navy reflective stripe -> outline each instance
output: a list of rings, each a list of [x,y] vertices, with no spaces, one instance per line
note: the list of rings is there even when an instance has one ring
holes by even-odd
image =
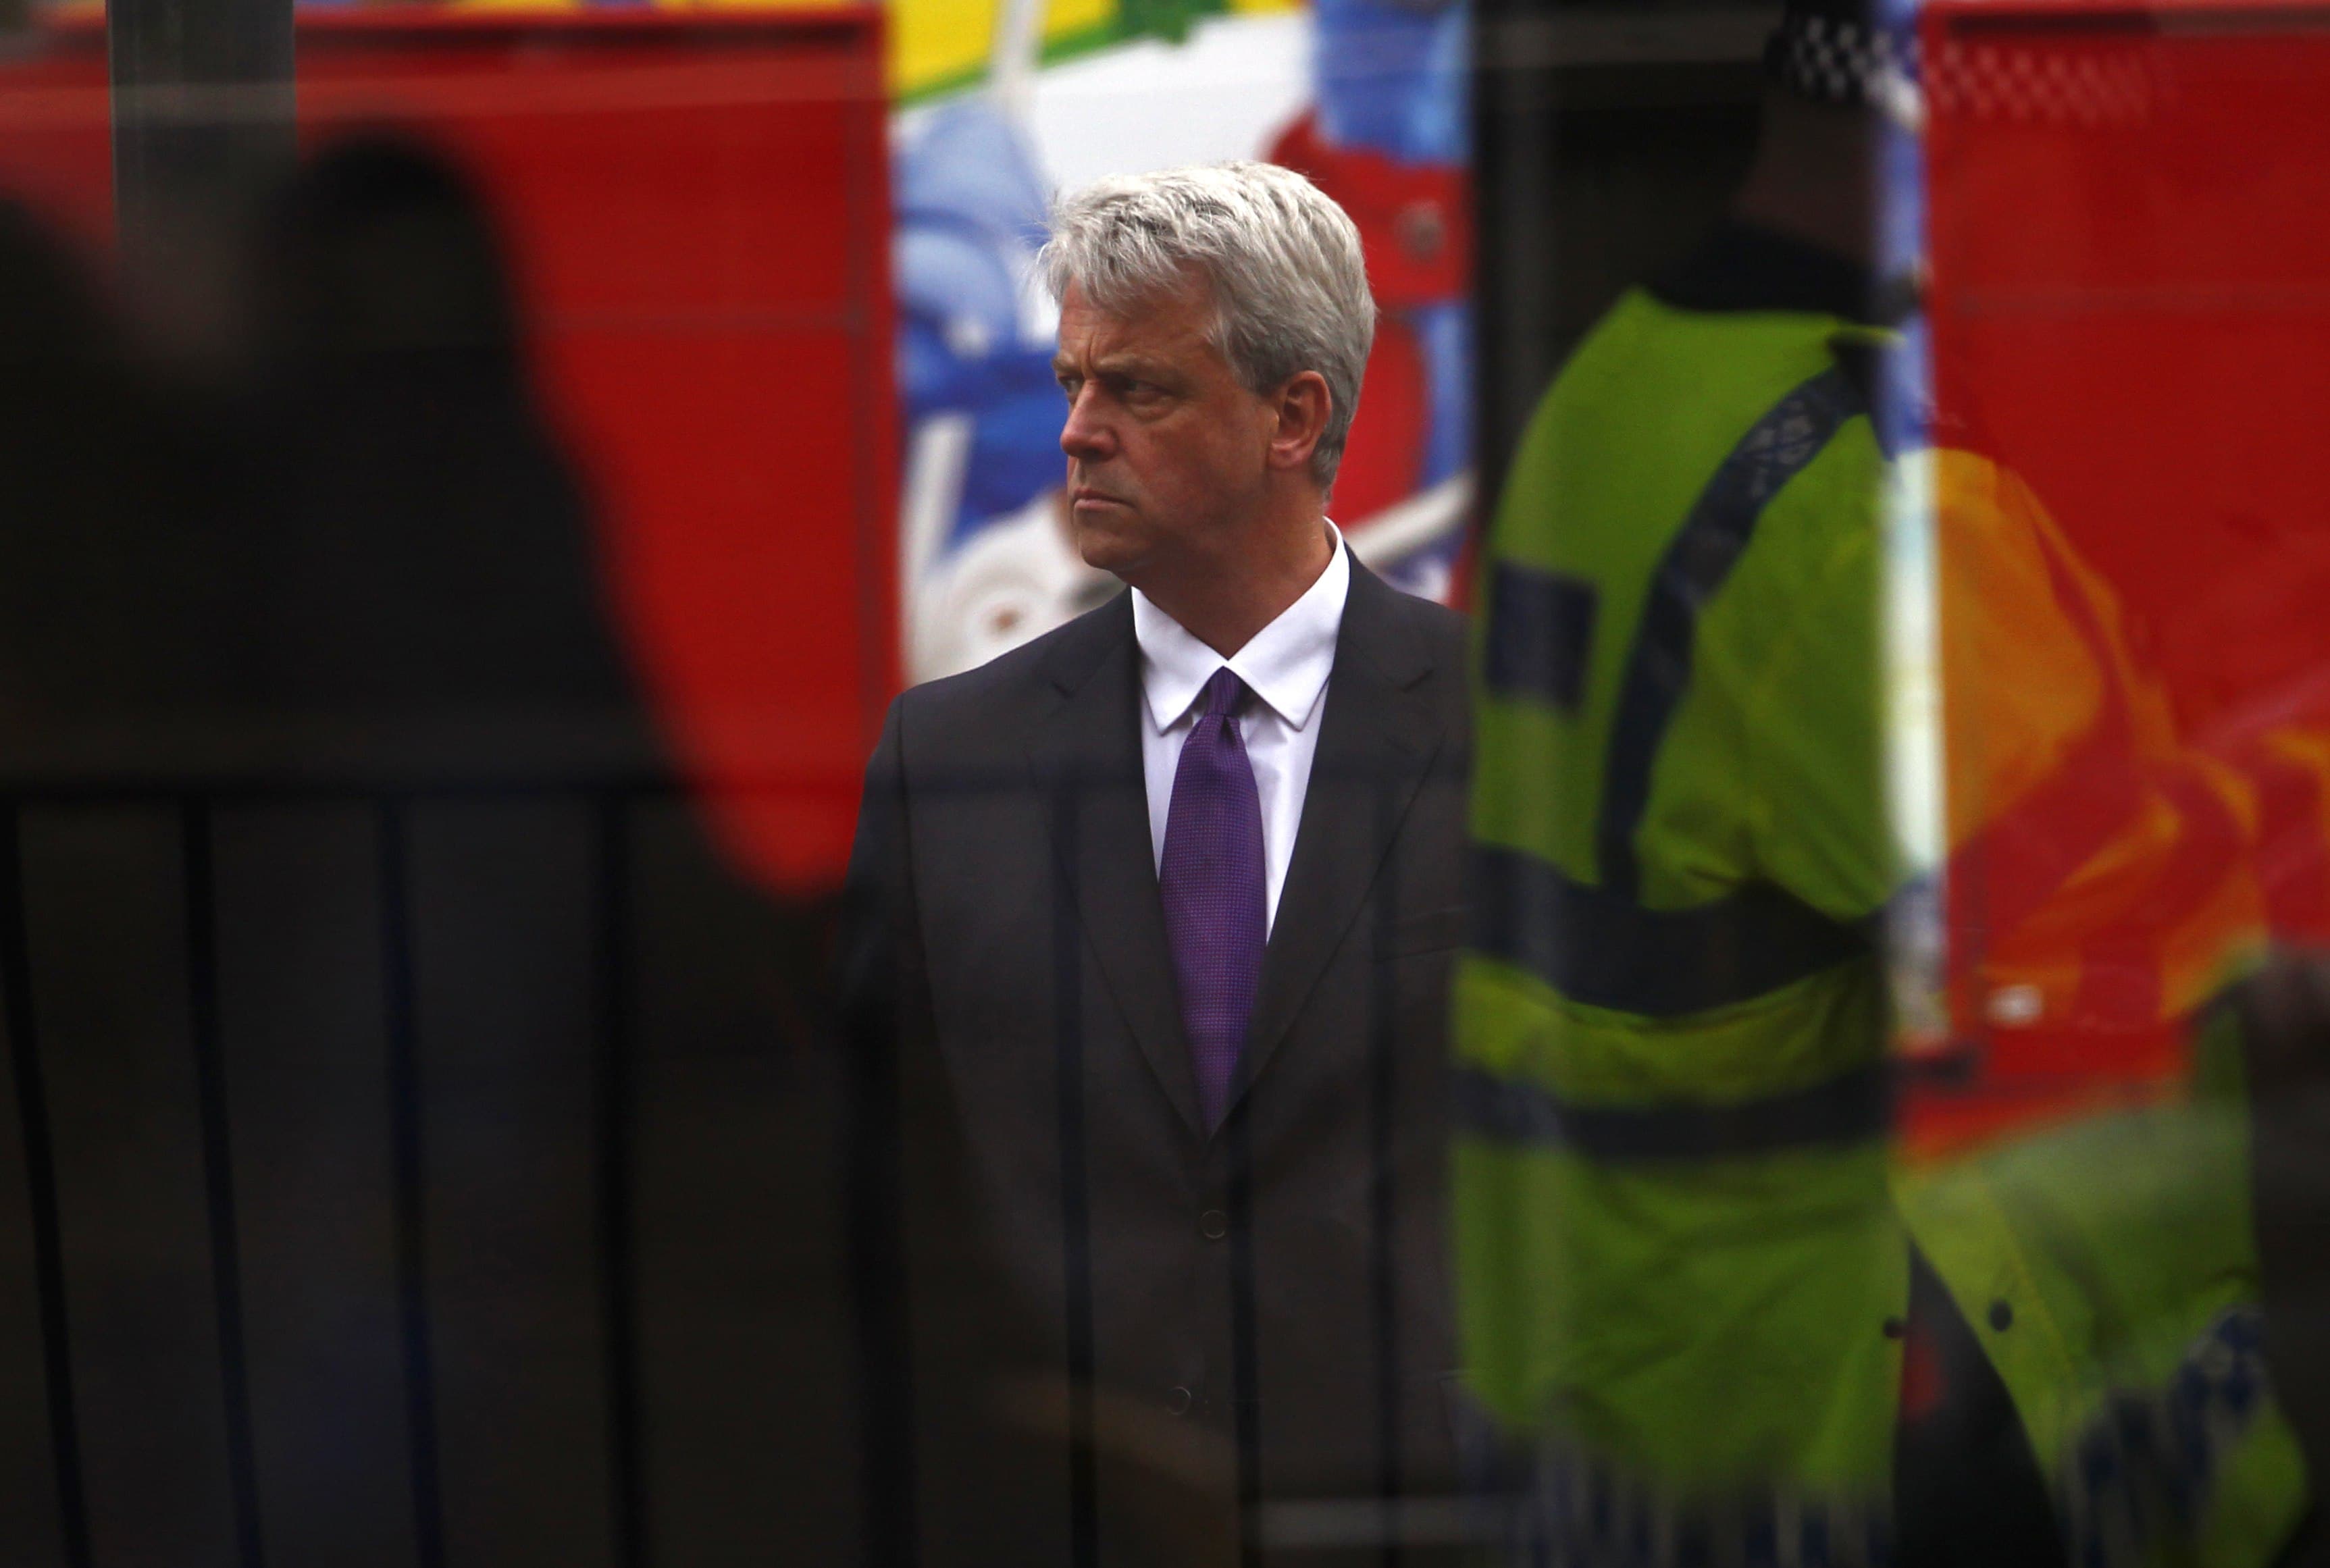
[[[1672,1478],[1589,1453],[1560,1438],[1542,1434],[1526,1450],[1498,1454],[1499,1470],[1474,1496],[1488,1507],[1488,1522],[1504,1549],[1500,1561],[1535,1564],[1624,1564],[1628,1568],[1879,1568],[1895,1560],[1892,1505],[1881,1496],[1810,1493],[1781,1483],[1678,1492]]]
[[[1575,1002],[1653,1017],[1677,1017],[1751,999],[1872,950],[1874,919],[1850,924],[1834,921],[1774,885],[1754,883],[1715,902],[1676,911],[1652,911],[1612,892],[1575,883],[1551,864],[1526,853],[1476,845],[1471,864],[1474,949],[1532,975]]]
[[[1772,497],[1809,464],[1849,419],[1866,411],[1843,369],[1834,365],[1795,388],[1757,421],[1718,468],[1653,574],[1618,699],[1605,762],[1597,836],[1598,869],[1602,885],[1631,900],[1640,892],[1634,837],[1647,808],[1653,767],[1665,733],[1689,687],[1697,625],[1701,608],[1719,591],[1749,542],[1761,512]]]
[[[1932,412],[1921,386],[1920,357],[1909,344],[1898,340],[1883,343],[1842,335],[1831,340],[1830,350],[1852,383],[1862,408],[1871,417],[1871,430],[1884,458],[1896,461],[1901,453],[1929,444]]]
[[[1535,697],[1565,711],[1574,711],[1583,701],[1597,605],[1597,592],[1590,581],[1565,573],[1546,571],[1508,562],[1496,563],[1490,579],[1483,653],[1483,682],[1492,694]]]
[[[1674,1104],[1634,1108],[1582,1107],[1563,1100],[1547,1090],[1464,1067],[1455,1071],[1452,1086],[1459,1125],[1473,1135],[1501,1143],[1561,1146],[1594,1158],[1612,1160],[1677,1160],[1744,1157],[1882,1139],[1890,1125],[1891,1075],[1886,1063],[1877,1062],[1800,1091],[1753,1100],[1723,1104]]]
[[[1516,1563],[1579,1563],[1647,1568],[1880,1568],[1894,1560],[1893,1502],[1884,1496],[1818,1494],[1780,1481],[1679,1491],[1672,1478],[1585,1450],[1565,1435],[1542,1428],[1526,1448],[1489,1432],[1478,1446],[1491,1449],[1493,1469],[1475,1493],[1507,1560]]]
[[[2064,1445],[2056,1470],[2071,1563],[2110,1568],[2158,1561],[2164,1555],[2185,1561],[2222,1488],[2225,1470],[2271,1399],[2259,1307],[2243,1302],[2222,1310],[2189,1346],[2164,1383],[2147,1389],[2115,1388]],[[2174,1542],[2182,1550],[2161,1554],[2164,1542]]]

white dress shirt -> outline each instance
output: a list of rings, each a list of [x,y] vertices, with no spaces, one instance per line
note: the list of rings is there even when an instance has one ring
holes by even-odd
[[[1154,862],[1160,869],[1174,780],[1183,744],[1194,727],[1207,683],[1226,663],[1254,694],[1238,722],[1259,794],[1266,870],[1266,919],[1274,923],[1300,822],[1350,579],[1348,553],[1340,532],[1330,523],[1331,558],[1322,573],[1302,595],[1227,660],[1134,589],[1132,597],[1147,722],[1140,727]]]

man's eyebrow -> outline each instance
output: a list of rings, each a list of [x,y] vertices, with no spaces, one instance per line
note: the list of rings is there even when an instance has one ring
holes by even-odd
[[[1170,373],[1170,363],[1141,354],[1102,354],[1094,363],[1094,371],[1102,374],[1153,379],[1163,377]]]
[[[1093,364],[1092,373],[1096,375],[1160,381],[1173,373],[1170,363],[1140,354],[1101,354]],[[1075,359],[1062,351],[1055,354],[1051,364],[1056,379],[1083,373]]]

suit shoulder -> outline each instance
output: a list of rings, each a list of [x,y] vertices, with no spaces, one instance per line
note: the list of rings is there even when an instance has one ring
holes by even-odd
[[[1392,600],[1396,614],[1418,636],[1435,658],[1444,656],[1462,661],[1469,635],[1469,618],[1464,613],[1435,601],[1394,589]]]
[[[917,685],[898,698],[902,723],[924,739],[988,730],[1027,711],[1051,691],[1055,670],[1089,667],[1116,638],[1131,636],[1131,617],[1120,593],[1098,607],[972,669]]]
[[[1438,646],[1443,645],[1461,648],[1469,634],[1470,618],[1462,611],[1437,601],[1403,593],[1404,608],[1414,617],[1420,630]]]
[[[1471,718],[1468,666],[1469,619],[1464,614],[1436,602],[1383,587],[1376,623],[1389,631],[1400,649],[1386,670],[1401,682],[1424,675],[1428,699],[1442,714],[1448,730],[1461,742],[1449,755],[1460,771],[1467,766]]]

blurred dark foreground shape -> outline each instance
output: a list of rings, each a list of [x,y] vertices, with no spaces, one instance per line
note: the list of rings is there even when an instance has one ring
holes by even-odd
[[[252,251],[254,340],[240,401],[193,402],[147,378],[77,263],[12,208],[0,208],[0,989],[10,1069],[0,1088],[0,1562],[393,1564],[848,1562],[859,1524],[847,1264],[837,1179],[843,1118],[822,998],[828,909],[748,892],[700,833],[607,628],[584,499],[530,398],[520,328],[488,218],[456,171],[421,150],[369,139],[323,152],[272,201]]]
[[[2330,953],[2317,948],[2280,953],[2225,997],[2243,1043],[2252,1107],[2249,1145],[2267,1353],[2278,1396],[2296,1430],[2312,1477],[2330,1476],[2330,1165],[2324,1157],[2330,1146]],[[2294,1568],[2330,1563],[2330,1536],[2317,1491],[2312,1520],[2287,1558]]]

